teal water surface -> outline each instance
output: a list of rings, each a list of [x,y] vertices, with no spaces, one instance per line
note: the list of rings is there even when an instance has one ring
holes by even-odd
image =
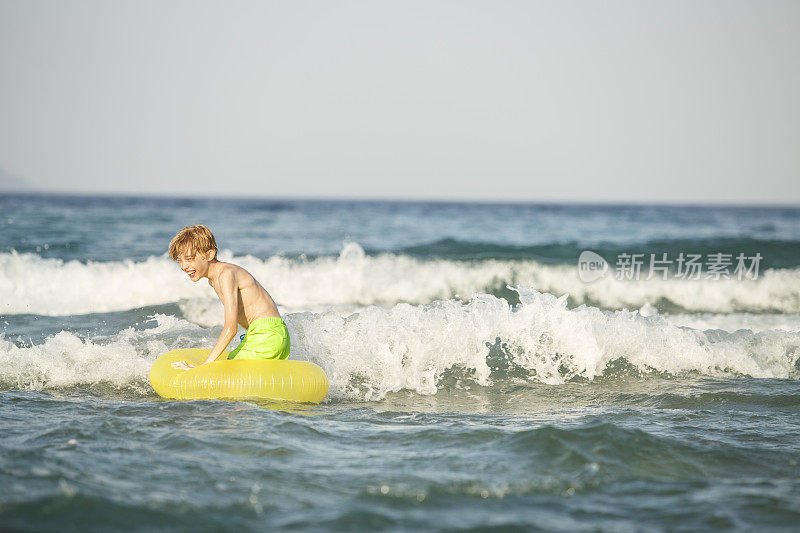
[[[112,398],[97,392],[6,392],[0,395],[2,411],[0,515],[7,529],[62,530],[65,523],[75,530],[98,531],[117,529],[196,531],[287,529],[363,531],[489,529],[573,531],[617,531],[794,528],[800,519],[800,426],[797,422],[800,387],[784,380],[614,379],[564,386],[528,385],[489,390],[461,390],[420,401],[409,394],[397,394],[378,403],[342,403],[308,407],[224,401],[167,402],[152,398]]]
[[[548,205],[0,195],[0,472],[0,531],[797,531],[800,512],[800,209],[763,207]],[[320,364],[332,386],[322,405],[296,405],[259,400],[164,401],[149,387],[148,370],[158,356],[174,348],[212,347],[222,329],[222,308],[208,284],[190,282],[164,253],[170,238],[181,226],[207,223],[218,237],[221,258],[245,266],[274,297],[292,335],[292,358]],[[609,278],[585,284],[578,276],[577,257],[590,249],[612,263],[618,254],[741,253],[764,256],[758,279],[621,281]]]

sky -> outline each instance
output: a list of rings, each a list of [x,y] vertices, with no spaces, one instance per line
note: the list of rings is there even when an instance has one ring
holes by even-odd
[[[800,2],[794,1],[451,1],[293,1],[160,2],[0,0],[0,189],[32,188],[46,192],[210,196],[418,199],[497,201],[800,204]]]

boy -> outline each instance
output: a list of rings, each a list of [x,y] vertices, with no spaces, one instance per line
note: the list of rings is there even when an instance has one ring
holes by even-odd
[[[216,343],[203,364],[215,361],[223,352],[237,332],[237,323],[247,330],[239,346],[228,354],[228,359],[287,359],[290,351],[290,340],[286,325],[282,319],[272,298],[250,273],[241,267],[216,260],[217,248],[214,236],[207,227],[200,225],[183,228],[170,242],[169,255],[194,282],[206,277],[223,304],[225,317],[224,327]],[[172,363],[173,368],[187,370],[196,366],[185,361]]]

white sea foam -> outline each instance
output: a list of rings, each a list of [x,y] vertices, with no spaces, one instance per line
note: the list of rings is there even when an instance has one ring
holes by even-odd
[[[59,259],[45,259],[33,254],[20,254],[13,252],[9,254],[0,254],[0,314],[70,315],[125,310],[145,306],[175,302],[182,298],[197,297],[197,292],[206,292],[211,290],[208,285],[194,292],[191,281],[165,257],[153,257],[141,262],[124,261],[120,262],[93,262],[63,261]]]
[[[648,302],[667,308],[671,305],[689,312],[763,312],[800,313],[800,270],[767,270],[755,281],[704,281],[654,280],[634,282],[618,281],[610,277],[588,284],[580,282],[575,267],[564,265],[546,265],[533,261],[509,260],[460,261],[430,259],[422,260],[403,255],[385,254],[369,257],[357,243],[345,243],[338,257],[324,257],[311,260],[276,257],[261,259],[250,256],[232,257],[230,253],[221,254],[222,258],[242,265],[256,276],[285,310],[324,310],[328,305],[345,309],[368,305],[392,305],[399,302],[417,304],[479,292],[495,292],[508,284],[534,287],[540,291],[560,295],[568,292],[570,305],[589,304],[611,309],[638,308]],[[219,323],[208,311],[216,296],[206,283],[193,284],[167,257],[153,257],[141,262],[84,262],[47,259],[32,254],[0,253],[0,314],[66,315],[116,311],[180,301],[184,314],[202,324]]]
[[[491,370],[498,362],[521,371],[527,379],[558,385],[576,377],[595,379],[620,357],[642,372],[695,373],[712,376],[798,378],[797,360],[800,355],[800,333],[784,331],[705,332],[673,325],[659,315],[645,316],[638,311],[604,311],[584,305],[570,310],[565,299],[526,288],[518,288],[522,304],[512,308],[503,298],[477,293],[465,302],[453,299],[421,305],[399,304],[387,308],[370,306],[350,315],[332,310],[321,313],[298,313],[285,315],[292,337],[292,358],[314,361],[323,367],[331,380],[331,398],[378,399],[393,391],[408,390],[434,395],[442,386],[442,376],[452,369],[484,386],[493,386],[506,375]],[[147,391],[147,372],[157,356],[173,348],[211,346],[219,329],[206,329],[176,317],[156,315],[156,328],[141,330],[129,328],[113,336],[84,339],[64,331],[30,347],[0,339],[0,382],[4,388],[49,388],[102,382]]]
[[[512,308],[505,300],[484,294],[476,294],[467,302],[449,300],[418,306],[399,304],[388,310],[372,307],[347,317],[334,312],[292,316],[292,330],[298,340],[296,352],[303,357],[316,361],[327,370],[335,394],[382,398],[387,392],[408,389],[427,394],[435,394],[441,375],[450,368],[471,370],[479,384],[491,384],[490,346],[501,347],[510,365],[526,370],[530,378],[554,385],[576,377],[593,379],[602,374],[609,364],[621,358],[640,370],[672,373],[693,372],[714,376],[733,375],[788,378],[797,376],[796,362],[800,354],[800,334],[776,331],[756,333],[744,331],[726,335],[706,333],[673,325],[658,315],[644,316],[638,311],[604,311],[587,305],[569,310],[566,300],[528,288],[518,288],[522,305]]]
[[[40,344],[20,346],[0,336],[0,382],[7,388],[37,389],[92,384],[100,382],[106,382],[119,387],[132,386],[146,392],[147,387],[142,387],[155,358],[175,345],[193,347],[209,341],[200,327],[184,320],[169,316],[156,315],[157,327],[143,330],[128,328],[113,336],[85,339],[69,332],[63,331],[46,339]]]

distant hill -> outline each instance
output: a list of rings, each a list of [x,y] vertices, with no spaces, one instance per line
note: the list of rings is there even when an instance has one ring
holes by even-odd
[[[21,177],[12,174],[0,165],[0,192],[22,192],[33,191],[37,189],[31,182]]]

